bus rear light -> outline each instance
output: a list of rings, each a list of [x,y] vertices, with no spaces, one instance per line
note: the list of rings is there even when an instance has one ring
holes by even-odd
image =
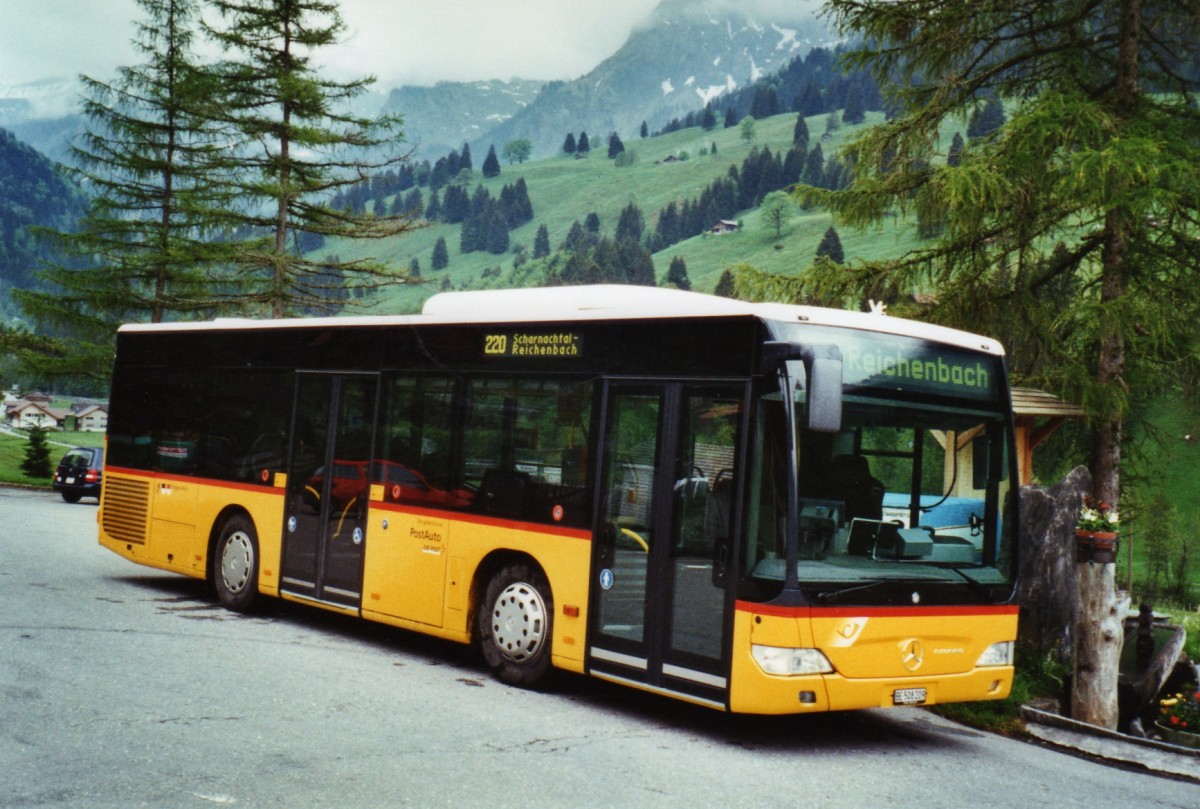
[[[1014,663],[1014,641],[993,643],[985,650],[976,663],[976,667],[1010,666]]]
[[[823,653],[816,649],[806,648],[778,647],[752,644],[752,654],[756,662],[765,673],[775,675],[806,675],[832,673],[834,669]]]

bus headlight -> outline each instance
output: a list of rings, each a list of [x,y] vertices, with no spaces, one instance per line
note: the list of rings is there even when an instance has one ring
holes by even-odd
[[[1008,666],[1014,663],[1014,641],[993,643],[985,650],[976,663],[976,667]]]
[[[823,653],[818,650],[809,648],[776,647],[752,644],[752,654],[756,662],[765,673],[775,675],[805,675],[831,673],[835,670]]]

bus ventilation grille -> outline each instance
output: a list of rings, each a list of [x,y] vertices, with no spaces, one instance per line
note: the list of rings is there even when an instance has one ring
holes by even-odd
[[[118,541],[144,544],[145,540],[149,487],[148,481],[143,481],[109,477],[105,481],[103,521],[103,529],[109,536]]]

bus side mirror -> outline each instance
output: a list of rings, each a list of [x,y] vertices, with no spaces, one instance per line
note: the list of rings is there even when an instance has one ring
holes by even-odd
[[[842,429],[842,360],[837,346],[820,346],[805,350],[804,364],[807,377],[808,429],[815,432],[836,433]]]
[[[840,349],[834,345],[819,345],[807,346],[795,343],[773,341],[764,343],[759,368],[766,373],[778,370],[780,365],[796,360],[802,361],[806,379],[805,385],[808,408],[807,426],[810,431],[833,433],[841,431],[842,411],[842,361]]]

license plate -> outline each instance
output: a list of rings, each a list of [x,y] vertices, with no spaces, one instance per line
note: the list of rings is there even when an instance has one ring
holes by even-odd
[[[893,695],[893,703],[896,705],[905,705],[920,704],[925,702],[927,698],[927,688],[909,688],[907,689],[897,689]]]
[[[73,477],[68,477],[65,479],[65,483],[69,485],[75,483],[75,478]]]

